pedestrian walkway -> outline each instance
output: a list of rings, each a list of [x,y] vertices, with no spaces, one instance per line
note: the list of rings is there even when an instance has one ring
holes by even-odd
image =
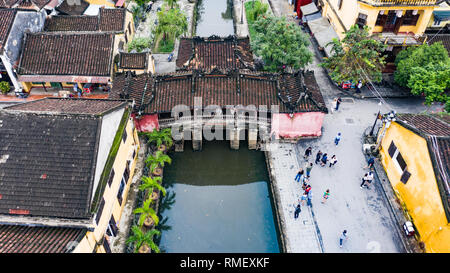
[[[294,215],[295,207],[301,198],[303,191],[300,182],[293,181],[299,168],[296,152],[294,144],[280,144],[278,148],[267,153],[272,180],[272,185],[277,205],[281,229],[281,233],[283,237],[285,245],[285,250],[289,253],[321,253],[322,249],[312,210],[308,205],[303,206],[298,218],[294,220]],[[320,198],[320,192],[315,192],[312,188],[313,198]],[[279,145],[275,142],[272,146]]]

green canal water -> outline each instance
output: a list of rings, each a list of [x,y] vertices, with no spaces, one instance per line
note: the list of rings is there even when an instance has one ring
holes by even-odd
[[[228,141],[218,141],[212,142],[204,141],[202,151],[193,151],[191,143],[186,141],[184,153],[171,153],[172,163],[164,168],[163,184],[167,189],[169,193],[162,201],[161,208],[162,233],[160,243],[160,247],[163,251],[171,253],[196,253],[200,252],[211,253],[217,252],[234,253],[238,252],[269,253],[276,253],[280,251],[271,195],[269,185],[269,180],[263,152],[250,150],[241,143],[242,147],[238,150],[230,150]],[[174,192],[173,204],[167,206],[168,201]]]

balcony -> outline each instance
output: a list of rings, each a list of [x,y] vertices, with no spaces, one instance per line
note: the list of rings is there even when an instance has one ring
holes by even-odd
[[[360,2],[368,4],[373,6],[380,7],[404,6],[432,6],[436,5],[437,0],[357,0]]]

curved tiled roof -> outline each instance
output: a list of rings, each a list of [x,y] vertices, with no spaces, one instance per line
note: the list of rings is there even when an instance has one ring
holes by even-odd
[[[147,62],[149,57],[149,53],[148,52],[136,53],[132,53],[120,52],[119,64],[119,68],[126,69],[146,69],[147,67]]]
[[[250,46],[249,38],[238,38],[235,36],[221,37],[215,36],[211,36],[206,38],[197,37],[191,38],[181,38],[176,64],[177,68],[190,70],[195,69],[210,71],[215,68],[224,69],[242,69],[246,68],[250,69],[254,69],[253,57]]]
[[[0,53],[2,53],[4,49],[4,46],[6,42],[16,14],[17,10],[13,9],[0,9]]]
[[[308,76],[303,83],[303,73],[285,74],[264,73],[241,70],[226,71],[214,70],[210,72],[186,71],[160,75],[153,75],[143,74],[135,76],[122,74],[115,78],[111,92],[110,98],[124,98],[127,94],[130,99],[134,99],[136,104],[135,111],[139,110],[146,114],[171,112],[173,107],[181,104],[194,107],[194,97],[202,97],[203,106],[212,105],[224,106],[228,105],[254,105],[258,108],[261,104],[267,106],[269,110],[272,105],[278,105],[281,113],[296,112],[328,112],[312,72],[305,72]]]

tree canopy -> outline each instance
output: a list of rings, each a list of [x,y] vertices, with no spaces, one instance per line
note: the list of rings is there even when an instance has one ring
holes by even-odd
[[[285,67],[290,67],[294,69],[298,69],[303,68],[312,61],[313,53],[308,49],[309,43],[309,38],[303,33],[301,29],[293,23],[287,21],[285,17],[277,17],[264,15],[259,17],[253,24],[255,30],[255,34],[252,38],[251,45],[256,55],[262,57],[264,64],[264,69],[268,71],[276,72],[281,70]]]
[[[369,28],[365,25],[363,29],[354,24],[345,34],[345,37],[340,41],[337,39],[333,39],[333,41],[326,45],[332,45],[331,52],[332,56],[328,57],[321,65],[329,70],[330,75],[333,80],[339,83],[345,81],[351,80],[356,83],[360,80],[365,84],[367,81],[380,82],[382,78],[382,69],[385,64],[385,57],[381,54],[384,52],[385,48],[384,44],[376,40],[369,37]]]
[[[163,34],[163,40],[175,40],[183,34],[187,32],[188,28],[187,18],[185,14],[181,12],[179,8],[175,8],[167,10],[162,10],[157,13],[158,20],[158,24],[154,31],[156,35]]]
[[[139,38],[134,38],[128,45],[128,51],[131,52],[132,50],[136,50],[136,52],[141,52],[145,49],[147,49],[151,48],[152,44],[152,40],[150,38],[142,37],[137,37]]]

